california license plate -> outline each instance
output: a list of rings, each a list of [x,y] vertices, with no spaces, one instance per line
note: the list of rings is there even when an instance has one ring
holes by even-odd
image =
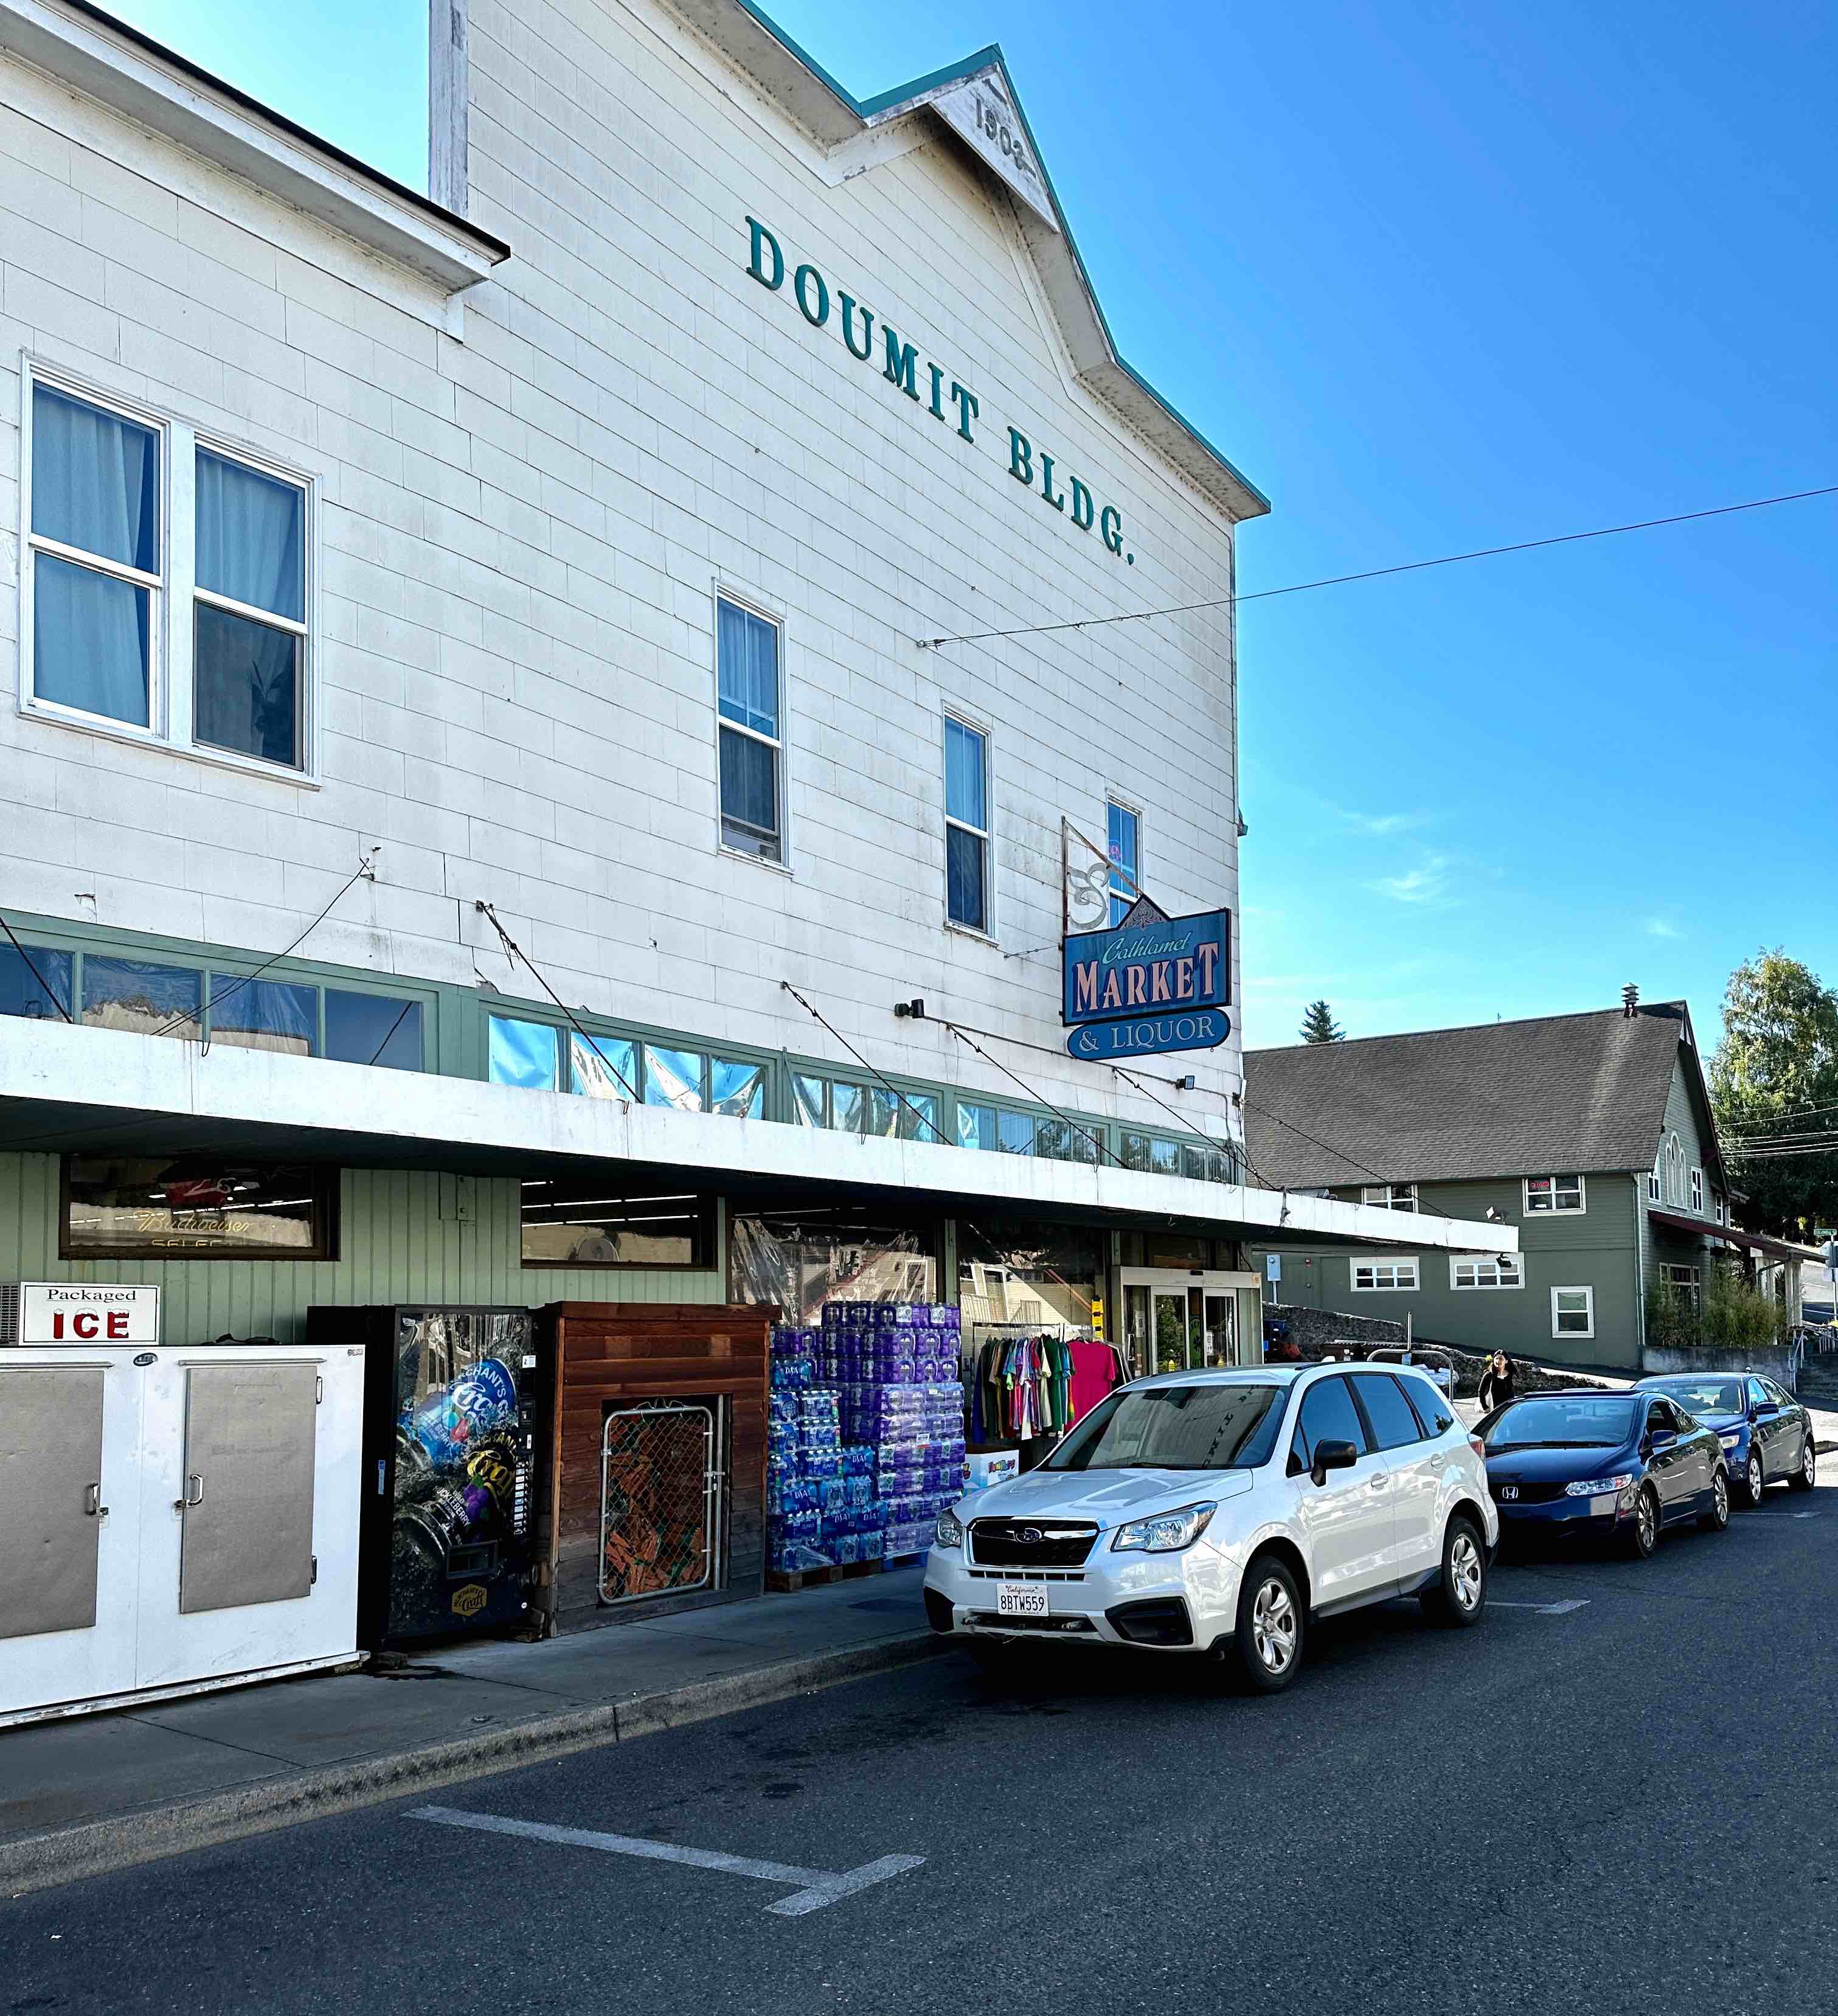
[[[1044,1587],[1005,1582],[997,1585],[997,1608],[998,1615],[1022,1618],[1046,1618],[1049,1614],[1047,1590]]]

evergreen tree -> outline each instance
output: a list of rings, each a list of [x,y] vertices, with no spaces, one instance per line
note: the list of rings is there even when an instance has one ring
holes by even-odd
[[[1318,999],[1308,1006],[1300,1032],[1302,1041],[1307,1044],[1322,1044],[1344,1040],[1344,1031],[1335,1022],[1327,1001]]]

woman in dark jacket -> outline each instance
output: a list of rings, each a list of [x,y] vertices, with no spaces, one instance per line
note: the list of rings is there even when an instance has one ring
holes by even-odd
[[[1479,1386],[1479,1402],[1484,1413],[1516,1398],[1516,1384],[1512,1363],[1503,1352],[1496,1352],[1484,1368]]]

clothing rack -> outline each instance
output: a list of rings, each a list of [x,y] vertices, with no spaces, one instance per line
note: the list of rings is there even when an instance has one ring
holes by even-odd
[[[1127,1363],[1116,1344],[1093,1336],[1089,1325],[980,1319],[967,1326],[959,1359],[966,1400],[966,1440],[973,1445],[1013,1442],[1020,1445],[1052,1445],[1101,1396],[1128,1378]],[[1102,1368],[1092,1363],[1088,1354],[1104,1353]],[[1075,1386],[1084,1390],[1075,1399]]]

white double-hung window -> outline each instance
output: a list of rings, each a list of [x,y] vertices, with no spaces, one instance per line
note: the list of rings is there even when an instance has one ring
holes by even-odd
[[[167,417],[137,411],[34,374],[29,376],[27,552],[23,585],[22,707],[28,712],[196,751],[299,773],[311,769],[310,484]]]
[[[947,914],[950,923],[986,935],[990,934],[988,743],[984,733],[955,716],[945,716],[945,816]]]
[[[717,601],[718,705],[721,844],[761,860],[782,863],[784,852],[780,632],[777,625],[724,596]]]

